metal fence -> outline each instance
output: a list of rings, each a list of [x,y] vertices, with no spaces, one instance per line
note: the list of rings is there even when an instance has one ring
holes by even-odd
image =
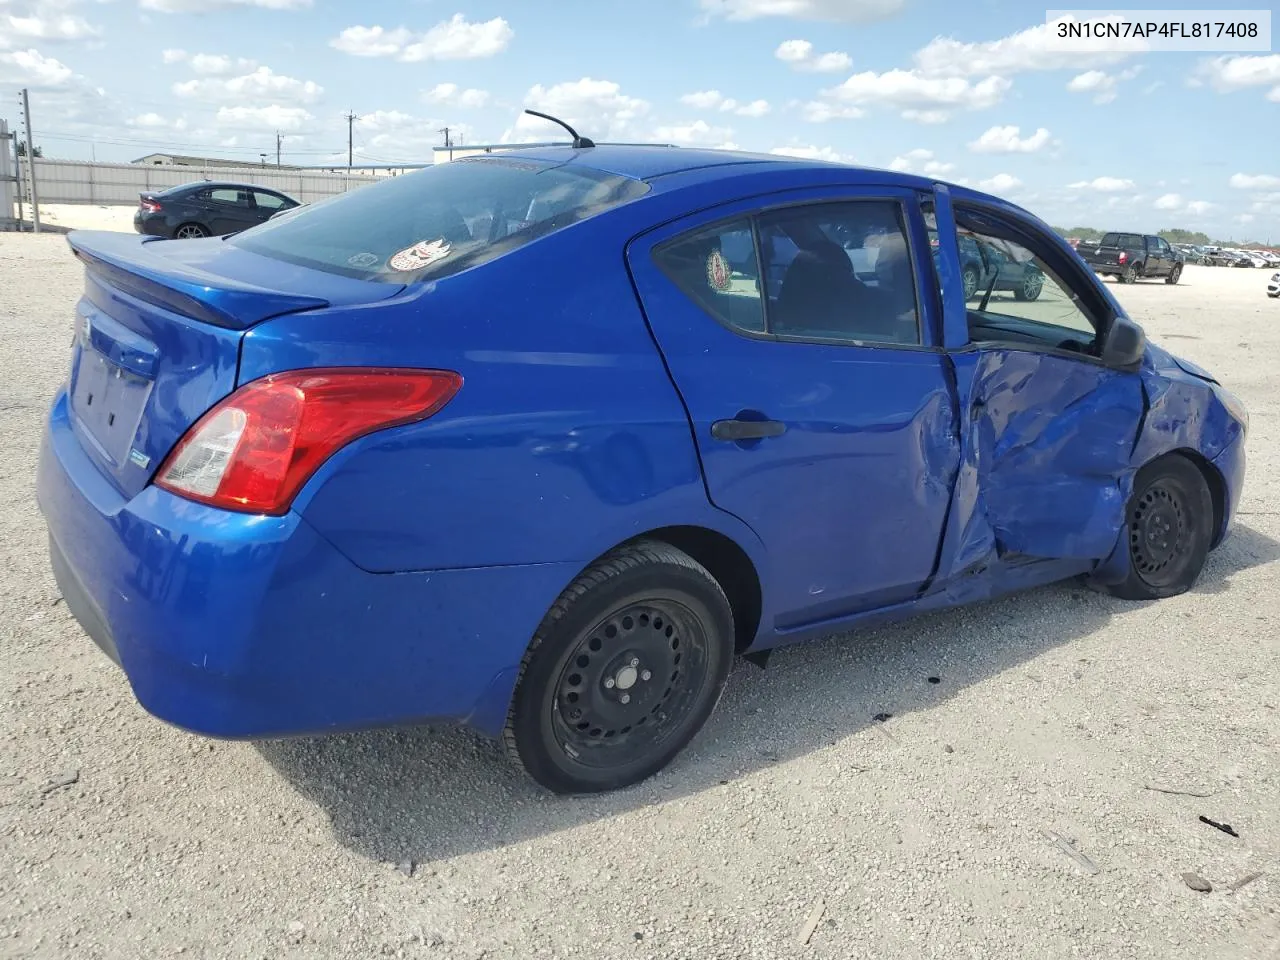
[[[41,204],[69,204],[136,205],[140,191],[156,191],[202,179],[223,180],[257,185],[278,190],[304,203],[310,203],[375,182],[377,178],[371,175],[269,167],[205,168],[190,166],[98,163],[37,158],[34,163]]]

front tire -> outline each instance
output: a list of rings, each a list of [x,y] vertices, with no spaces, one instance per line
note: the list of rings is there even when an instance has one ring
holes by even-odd
[[[1143,467],[1136,475],[1133,492],[1126,508],[1126,533],[1130,562],[1129,574],[1122,583],[1105,587],[1112,594],[1126,600],[1148,600],[1170,597],[1187,591],[1197,580],[1204,566],[1213,537],[1214,508],[1210,489],[1201,471],[1185,457],[1176,454],[1163,457]]]
[[[504,734],[508,754],[537,782],[556,793],[594,793],[623,788],[646,779],[666,766],[696,735],[713,711],[724,688],[733,653],[733,614],[722,588],[706,569],[682,551],[658,541],[640,541],[615,550],[584,572],[565,590],[541,623],[523,661]]]
[[[1166,279],[1166,283],[1173,285],[1177,284],[1179,282],[1182,271],[1182,266],[1178,263],[1173,269]]]
[[[979,280],[978,271],[971,265],[965,267],[962,272],[963,295],[966,302],[972,299],[976,296]]]
[[[1043,289],[1044,279],[1042,274],[1028,271],[1014,293],[1016,299],[1020,301],[1034,301],[1038,299]]]

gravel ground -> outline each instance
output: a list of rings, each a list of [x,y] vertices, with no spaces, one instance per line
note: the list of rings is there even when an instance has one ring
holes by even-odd
[[[516,774],[495,746],[458,730],[391,731],[313,741],[256,744],[201,741],[149,718],[134,704],[124,679],[70,620],[47,570],[44,529],[32,496],[41,417],[65,371],[79,274],[62,238],[0,235],[0,442],[6,452],[0,473],[0,625],[0,957],[454,958],[613,957],[1139,958],[1280,958],[1280,480],[1279,305],[1264,297],[1265,271],[1189,267],[1179,287],[1149,282],[1117,291],[1154,338],[1217,372],[1251,407],[1250,472],[1238,527],[1191,594],[1152,605],[1124,604],[1070,584],[779,653],[766,672],[741,664],[709,728],[667,772],[633,790],[595,799],[553,799]],[[1238,839],[1198,822],[1200,814],[1234,826]],[[1082,865],[1044,831],[1053,831],[1097,869]],[[1213,892],[1190,890],[1184,872],[1207,879]],[[1148,784],[1205,796],[1153,792]]]

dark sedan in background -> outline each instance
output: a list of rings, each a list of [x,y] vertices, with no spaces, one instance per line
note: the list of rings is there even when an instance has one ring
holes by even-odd
[[[159,192],[144,192],[140,194],[139,206],[134,218],[134,226],[138,233],[173,239],[219,236],[238,232],[266,221],[276,214],[300,206],[299,202],[279,192],[252,185],[206,181],[181,185]]]

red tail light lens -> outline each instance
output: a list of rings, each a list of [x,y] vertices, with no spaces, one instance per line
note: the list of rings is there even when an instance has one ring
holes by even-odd
[[[143,199],[140,202],[140,207],[143,212],[150,213],[160,212],[162,208],[161,204],[155,200]]]
[[[1127,252],[1121,251],[1118,255],[1118,263],[1123,264],[1127,261],[1128,257]]]
[[[239,388],[202,417],[164,461],[157,474],[156,485],[184,497],[230,510],[269,514],[285,514],[298,491],[326,459],[343,446],[374,431],[426,419],[448,404],[463,382],[459,374],[449,371],[372,368],[330,368],[276,373]]]

